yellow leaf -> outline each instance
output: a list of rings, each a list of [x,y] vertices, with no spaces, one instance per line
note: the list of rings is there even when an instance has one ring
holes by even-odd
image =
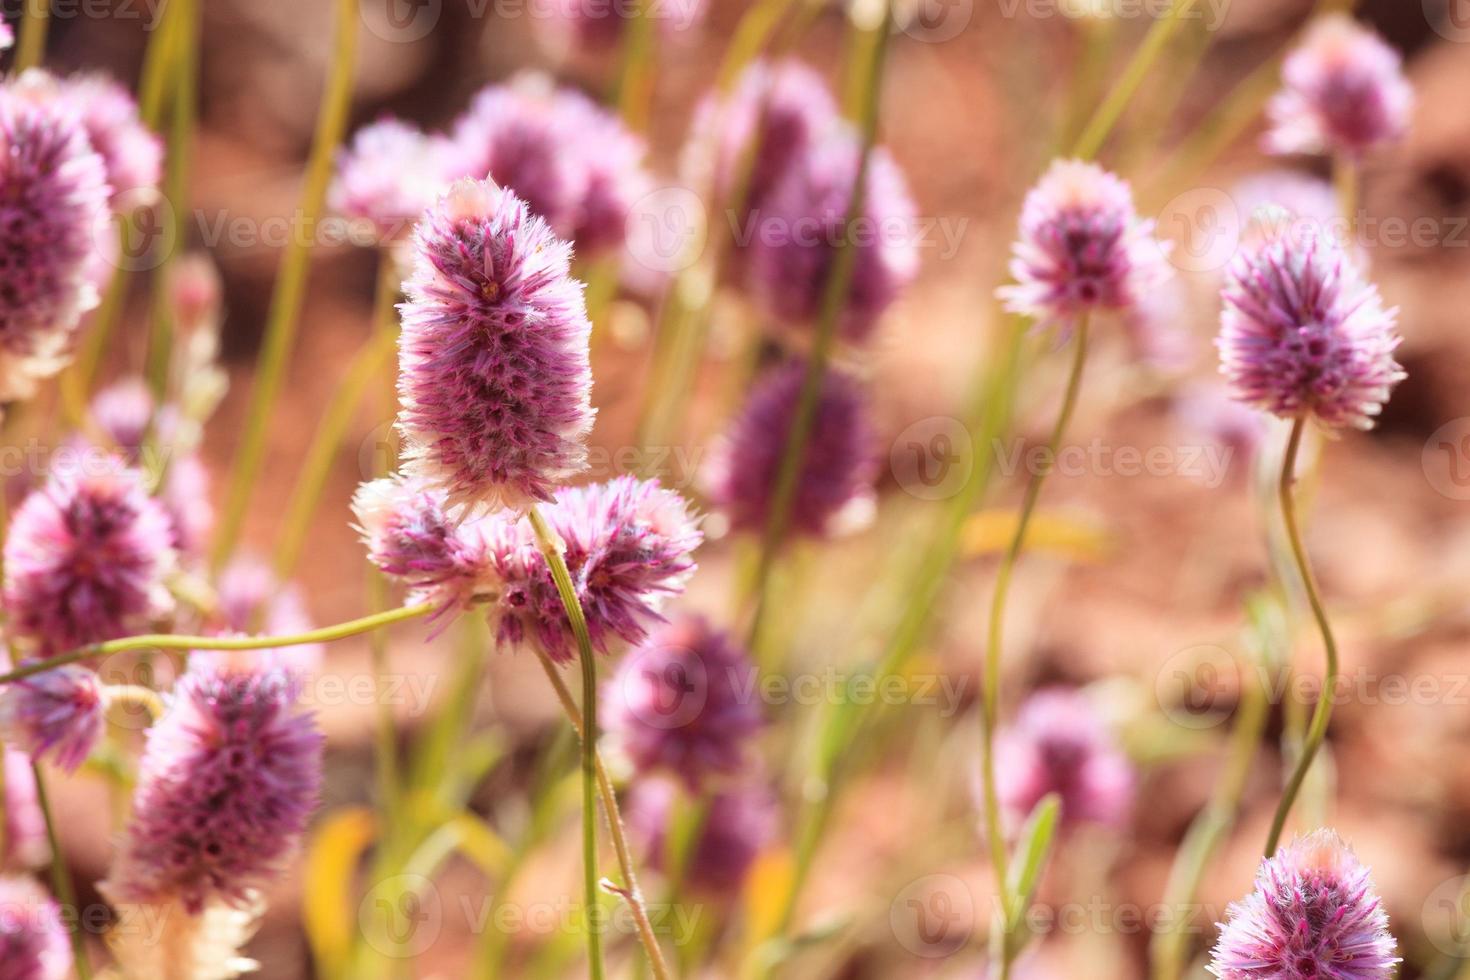
[[[1032,515],[1025,542],[1026,550],[1049,552],[1074,561],[1096,561],[1113,548],[1113,538],[1106,530],[1095,524],[1049,512],[1037,512]],[[968,557],[999,553],[1008,547],[1015,532],[1019,516],[1017,511],[1010,509],[987,509],[975,513],[967,521],[961,533],[962,553]]]
[[[763,852],[757,859],[747,879],[744,896],[747,932],[752,948],[773,935],[780,925],[778,918],[786,903],[786,897],[794,882],[795,867],[792,852],[785,847]]]
[[[321,825],[312,837],[305,856],[303,902],[303,921],[321,977],[330,978],[345,977],[352,949],[354,929],[358,920],[350,892],[355,876],[355,871],[363,853],[376,837],[376,820],[372,811],[362,806],[336,810]]]

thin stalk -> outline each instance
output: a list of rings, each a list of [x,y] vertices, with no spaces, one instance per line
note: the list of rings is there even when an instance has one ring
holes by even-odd
[[[50,868],[53,889],[57,900],[63,909],[76,916],[76,920],[68,930],[74,958],[75,969],[80,980],[90,980],[92,973],[87,954],[80,913],[73,881],[65,860],[45,783],[45,777],[40,765],[32,764],[38,806],[42,814],[51,853]]]
[[[621,117],[631,130],[642,133],[647,127],[654,72],[653,48],[655,36],[653,15],[640,0],[633,0],[633,12],[624,28],[620,51],[618,72],[612,93],[612,100]]]
[[[1077,325],[1074,355],[1061,406],[1048,443],[1047,463],[1032,474],[1024,494],[1015,531],[1000,564],[990,610],[981,704],[983,805],[986,831],[995,879],[1009,920],[1014,910],[1009,910],[1008,879],[1008,860],[996,781],[995,742],[999,710],[999,692],[1005,607],[1015,566],[1024,546],[1026,534],[1050,466],[1056,457],[1076,406],[1088,350],[1088,321],[1085,314]],[[1008,975],[1010,954],[1007,948],[1001,955],[1001,980]]]
[[[1099,152],[1134,95],[1146,79],[1154,63],[1184,22],[1184,14],[1195,0],[1174,0],[1167,13],[1153,24],[1136,53],[1111,91],[1093,115],[1078,142],[1076,152],[1079,157],[1091,158]]]
[[[1357,234],[1357,218],[1359,195],[1359,170],[1355,160],[1344,154],[1339,154],[1333,160],[1333,183],[1340,213],[1344,221],[1348,241],[1343,244],[1352,244]]]
[[[650,966],[657,980],[670,980],[669,970],[648,914],[637,876],[614,787],[594,743],[593,757],[598,791],[602,801],[623,883],[618,893],[628,905]],[[584,731],[580,709],[554,663],[542,652],[538,651],[538,658],[568,719],[584,747],[588,744]]]
[[[23,5],[22,21],[11,71],[17,75],[29,68],[39,65],[43,57],[50,20],[50,0],[26,0]]]
[[[257,368],[256,381],[217,534],[211,562],[215,568],[222,566],[232,552],[240,534],[246,510],[264,460],[268,425],[286,374],[303,303],[309,268],[310,245],[304,236],[293,236],[285,251],[273,294]],[[331,173],[335,150],[343,137],[349,113],[356,60],[358,27],[357,0],[337,0],[335,46],[299,207],[300,226],[312,235],[323,207]]]
[[[26,663],[0,676],[0,685],[8,684],[58,667],[84,660],[123,652],[149,650],[255,650],[331,642],[369,632],[432,613],[436,607],[431,603],[403,607],[300,633],[280,636],[204,636],[173,634],[147,634],[124,637],[91,644],[45,659]]]
[[[562,552],[563,544],[537,507],[532,507],[527,514],[539,547],[546,560],[557,588],[572,631],[577,641],[581,671],[584,725],[581,756],[584,894],[588,918],[587,943],[590,976],[595,980],[601,980],[603,973],[601,936],[591,920],[592,912],[598,905],[600,894],[597,866],[596,818],[596,741],[597,737],[595,656],[582,607]]]
[[[1299,529],[1293,492],[1295,465],[1306,421],[1299,416],[1293,423],[1283,461],[1278,490],[1283,522],[1291,549],[1311,609],[1322,636],[1326,662],[1324,681],[1297,763],[1287,783],[1274,816],[1264,852],[1268,858],[1275,854],[1288,816],[1327,733],[1339,671],[1338,648]]]
[[[889,34],[890,9],[887,0],[880,0],[878,13],[867,23],[857,23],[854,12],[854,48],[865,56],[860,72],[864,97],[860,119],[861,135],[860,155],[844,221],[844,232],[835,249],[830,274],[826,282],[813,344],[777,474],[763,536],[755,583],[755,606],[750,628],[751,645],[759,638],[761,621],[767,608],[771,572],[789,526],[792,508],[815,417],[826,367],[835,344],[839,320],[848,303],[857,256],[851,241],[865,202],[867,177],[877,134],[884,66]]]

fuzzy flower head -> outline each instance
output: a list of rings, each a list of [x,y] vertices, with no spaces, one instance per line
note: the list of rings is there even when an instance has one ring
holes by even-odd
[[[873,483],[876,475],[875,433],[869,421],[866,396],[857,381],[837,368],[824,371],[817,407],[790,510],[790,530],[808,536],[825,536],[865,524],[872,514],[874,503]],[[720,443],[704,475],[712,502],[726,513],[734,529],[759,533],[768,522],[779,469],[807,368],[804,362],[791,362],[776,369],[756,384],[743,408]]]
[[[210,633],[229,636],[258,634],[273,635],[293,635],[311,630],[314,626],[299,588],[295,583],[280,581],[268,563],[253,555],[244,554],[235,558],[219,572],[215,585],[217,601],[214,619],[208,624]],[[326,648],[321,644],[299,644],[278,648],[248,651],[196,650],[189,655],[190,666],[210,666],[220,669],[257,669],[286,672],[293,680],[302,681],[321,673]]]
[[[23,752],[0,745],[0,765],[4,781],[0,795],[3,811],[0,815],[0,831],[4,831],[0,843],[0,870],[12,871],[39,867],[49,861],[50,849],[44,817],[39,804],[33,770],[29,757]]]
[[[73,958],[70,942],[57,903],[32,878],[0,876],[0,980],[64,980],[72,974]]]
[[[561,52],[574,52],[594,56],[615,53],[634,17],[646,16],[654,20],[659,36],[666,41],[675,41],[696,27],[706,14],[707,0],[675,0],[670,3],[640,6],[637,0],[556,0],[550,7],[555,16],[538,18],[536,22],[549,42]]]
[[[746,780],[715,793],[710,800],[687,859],[683,878],[690,888],[710,898],[736,895],[755,861],[775,839],[779,828],[778,804],[772,792],[760,782]],[[693,806],[681,799],[677,785],[667,780],[653,779],[638,781],[630,795],[627,817],[630,830],[647,852],[649,866],[659,870],[666,868],[669,828],[680,818],[676,811],[683,806]]]
[[[1309,227],[1284,233],[1276,222],[1268,221],[1233,261],[1227,272],[1221,330],[1218,340],[1223,374],[1237,399],[1285,418],[1311,417],[1326,428],[1369,428],[1404,373],[1392,355],[1400,340],[1396,331],[1397,309],[1385,309],[1376,287],[1367,281],[1339,243]]]
[[[311,715],[296,706],[297,681],[283,671],[195,666],[176,684],[164,717],[149,730],[130,822],[109,879],[102,886],[111,902],[179,903],[194,916],[215,902],[243,909],[277,875],[294,852],[317,802],[322,775],[323,739]]]
[[[1374,148],[1399,140],[1407,129],[1414,102],[1413,89],[1403,74],[1401,56],[1376,34],[1342,13],[1319,18],[1283,65],[1284,87],[1267,107],[1272,126],[1265,139],[1266,150],[1273,153],[1342,154],[1358,158]]]
[[[1230,904],[1208,971],[1223,980],[1389,980],[1397,970],[1396,944],[1388,928],[1388,918],[1371,883],[1369,872],[1335,832],[1324,828],[1291,843],[1261,864],[1253,891],[1244,901]]]
[[[562,489],[541,513],[565,546],[564,556],[584,611],[594,647],[605,653],[614,637],[633,644],[643,641],[651,623],[659,621],[664,600],[681,592],[695,567],[692,553],[703,540],[698,525],[681,496],[652,482],[622,476],[606,483]],[[575,641],[549,569],[526,521],[510,515],[496,515],[487,522],[490,561],[497,591],[489,608],[498,642],[505,647],[532,641],[557,662],[567,662],[575,656]]]
[[[400,349],[400,430],[405,440],[405,472],[445,495],[446,505],[455,516],[465,507],[505,505],[515,507],[550,498],[552,491],[585,467],[585,441],[595,415],[590,404],[589,326],[581,284],[569,275],[570,247],[511,193],[485,181],[458,181],[418,225],[413,242],[414,271],[406,286]]]
[[[106,705],[103,688],[96,673],[82,666],[66,665],[18,680],[0,689],[0,735],[6,742],[22,749],[34,759],[50,756],[60,768],[72,772],[85,760],[101,735]]]
[[[880,147],[872,150],[860,211],[851,227],[847,223],[850,200],[860,166],[861,148],[856,134],[842,127],[798,155],[747,222],[746,282],[749,292],[772,316],[791,324],[810,325],[820,316],[831,270],[840,246],[856,251],[849,295],[839,321],[840,334],[850,342],[861,343],[870,337],[879,318],[913,280],[919,268],[914,236],[915,209],[906,181],[887,151]]]
[[[72,107],[43,90],[49,86],[49,76],[30,72],[0,87],[0,401],[28,396],[38,380],[52,375],[63,366],[80,317],[96,305],[98,298],[94,280],[98,231],[106,226],[110,212],[104,162],[89,142],[84,124]]]
[[[352,506],[370,560],[381,572],[411,588],[415,601],[428,602],[444,610],[469,606],[480,594],[488,562],[481,521],[452,523],[445,514],[443,495],[401,475],[362,484],[353,498]]]
[[[113,207],[118,208],[147,204],[157,196],[163,158],[162,140],[144,125],[139,116],[138,105],[126,88],[103,74],[78,74],[61,82],[61,97],[74,106],[81,119],[92,147],[103,159]]]
[[[1088,698],[1078,691],[1057,688],[1039,691],[1031,696],[1021,708],[1013,724],[998,735],[996,756],[1003,763],[997,771],[998,793],[1008,824],[1017,828],[1048,793],[1059,795],[1062,825],[1073,827],[1089,823],[1115,827],[1123,822],[1130,809],[1134,779],[1132,767]]]
[[[454,144],[442,136],[427,134],[411,124],[394,118],[384,118],[357,131],[349,147],[339,153],[336,176],[329,193],[329,205],[336,213],[367,222],[382,242],[398,241],[463,169]]]
[[[30,494],[15,513],[4,548],[7,577],[4,600],[14,632],[32,641],[41,653],[56,653],[81,645],[128,634],[171,609],[171,599],[165,585],[176,564],[170,519],[160,504],[147,495],[141,474],[120,465],[87,466],[61,471],[46,486]]]
[[[1154,223],[1138,218],[1128,183],[1093,164],[1075,160],[1058,160],[1025,198],[1010,270],[1016,282],[997,291],[1008,311],[1033,318],[1039,325],[1069,328],[1085,314],[1106,311],[1132,313],[1144,295],[1171,276],[1165,249],[1154,237]]]
[[[603,695],[606,727],[641,773],[662,768],[677,774],[691,791],[697,791],[711,778],[739,774],[749,761],[747,747],[764,722],[759,703],[753,696],[754,665],[729,634],[711,626],[703,617],[687,616],[660,627],[623,660]]]

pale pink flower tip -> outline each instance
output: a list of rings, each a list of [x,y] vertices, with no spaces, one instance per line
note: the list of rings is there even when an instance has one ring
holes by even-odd
[[[1308,227],[1297,230],[1259,227],[1259,238],[1245,247],[1230,265],[1222,295],[1224,303],[1218,346],[1223,374],[1237,399],[1285,418],[1310,417],[1326,428],[1371,428],[1394,386],[1406,375],[1392,355],[1401,340],[1396,331],[1397,309],[1385,309],[1377,289],[1364,278],[1356,263],[1333,238]]]
[[[1413,89],[1402,73],[1402,57],[1376,34],[1342,13],[1320,17],[1309,30],[1302,44],[1288,57],[1283,67],[1284,87],[1267,107],[1272,126],[1264,141],[1269,153],[1328,153],[1360,156],[1368,151],[1401,138],[1407,128],[1414,101]]]
[[[111,202],[116,209],[148,205],[157,195],[163,160],[163,141],[145,126],[140,118],[137,103],[126,88],[105,75],[93,73],[70,76],[61,83],[61,95],[80,115],[93,149],[102,156],[111,193]]]
[[[445,514],[444,494],[401,475],[362,484],[353,498],[352,506],[371,561],[386,575],[410,587],[414,601],[431,603],[441,611],[469,606],[489,587],[483,578],[488,570],[487,546],[481,521],[451,522]]]
[[[444,136],[427,134],[408,122],[386,117],[357,131],[349,147],[339,152],[336,176],[329,193],[329,206],[339,214],[366,221],[383,242],[392,242],[405,237],[413,224],[463,169],[454,145]]]
[[[1131,809],[1134,780],[1133,768],[1090,700],[1079,691],[1061,688],[1037,691],[1023,704],[1012,725],[1000,732],[997,741],[997,790],[1009,826],[1018,827],[1049,792],[1060,796],[1061,820],[1068,828],[1090,823],[1116,827],[1122,824]]]
[[[581,284],[570,276],[570,247],[510,192],[485,181],[459,181],[428,212],[413,238],[413,276],[407,281],[400,342],[400,429],[405,441],[405,472],[445,494],[446,505],[456,517],[466,508],[520,507],[551,497],[552,491],[585,467],[585,440],[595,416],[590,401],[589,326]]]
[[[58,903],[31,878],[0,877],[0,980],[64,980],[71,975],[73,963],[71,946]]]
[[[1208,971],[1222,980],[1387,980],[1397,972],[1396,942],[1389,931],[1388,917],[1371,883],[1369,872],[1335,832],[1324,828],[1291,843],[1261,864],[1253,891],[1244,901],[1230,904]]]
[[[1134,312],[1143,297],[1171,275],[1165,246],[1155,239],[1153,222],[1138,218],[1127,182],[1093,164],[1076,160],[1058,160],[1051,167],[1025,199],[1010,269],[1016,283],[997,290],[1008,311],[1033,318],[1039,325],[1070,329],[1081,316],[1095,312]]]
[[[62,769],[73,772],[86,758],[102,733],[105,709],[105,697],[99,678],[92,670],[74,665],[65,665],[18,680],[0,689],[0,736],[38,760],[48,756]]]

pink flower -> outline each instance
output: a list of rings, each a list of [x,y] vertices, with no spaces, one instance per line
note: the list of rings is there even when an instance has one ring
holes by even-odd
[[[74,665],[66,665],[27,677],[0,688],[0,734],[11,744],[22,749],[35,760],[49,755],[62,770],[73,771],[86,759],[102,733],[105,709],[105,697],[99,678],[92,670]]]
[[[0,980],[65,980],[72,974],[73,958],[70,941],[57,904],[33,879],[17,877],[0,877]]]
[[[299,588],[295,583],[281,583],[266,563],[251,555],[235,557],[219,574],[216,587],[218,605],[216,621],[211,623],[211,631],[223,635],[293,635],[315,628]],[[231,666],[240,669],[255,667],[265,670],[282,670],[301,680],[320,673],[325,656],[323,644],[301,644],[280,648],[242,652],[194,651],[190,656],[191,665],[212,664],[220,667]]]
[[[162,168],[163,146],[161,139],[144,125],[139,116],[138,105],[128,90],[114,80],[100,73],[72,75],[60,83],[60,94],[79,114],[92,147],[103,158],[113,207],[136,206],[149,203],[156,197]]]
[[[692,889],[703,896],[731,898],[737,894],[756,859],[775,839],[779,828],[779,808],[773,792],[758,782],[744,781],[721,790],[711,797],[688,857],[682,880]],[[677,786],[667,780],[651,779],[638,782],[633,788],[626,808],[629,830],[644,847],[650,867],[665,869],[669,828],[685,817],[676,811],[694,805],[680,798]]]
[[[357,131],[349,147],[339,154],[336,176],[329,195],[329,206],[339,214],[366,220],[384,241],[391,242],[406,237],[409,229],[464,168],[453,144],[443,136],[425,134],[412,124],[386,117]]]
[[[362,484],[353,499],[353,509],[370,559],[384,574],[407,585],[413,592],[413,601],[433,603],[441,612],[454,608],[466,608],[483,595],[489,562],[482,521],[451,522],[446,515],[444,495],[402,475]]]
[[[406,287],[400,350],[400,429],[405,441],[405,472],[444,493],[449,511],[500,505],[519,507],[544,499],[585,466],[585,439],[591,428],[589,334],[581,284],[569,276],[570,246],[561,241],[512,194],[482,180],[457,182],[419,224],[413,240],[414,272]]]
[[[1357,157],[1375,148],[1400,139],[1407,128],[1414,101],[1414,92],[1402,72],[1402,58],[1378,36],[1342,13],[1317,18],[1300,46],[1290,54],[1283,67],[1284,88],[1267,107],[1273,127],[1264,139],[1267,151],[1274,153],[1338,153]]]
[[[1291,843],[1261,864],[1254,891],[1244,901],[1230,904],[1208,971],[1223,980],[1389,980],[1397,971],[1396,943],[1388,928],[1388,918],[1371,883],[1369,872],[1334,831],[1323,829]]]

